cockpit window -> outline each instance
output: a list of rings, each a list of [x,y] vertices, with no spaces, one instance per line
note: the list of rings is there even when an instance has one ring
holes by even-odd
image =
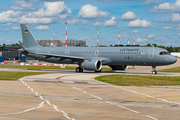
[[[160,55],[169,55],[169,52],[165,51],[163,51],[158,54]]]

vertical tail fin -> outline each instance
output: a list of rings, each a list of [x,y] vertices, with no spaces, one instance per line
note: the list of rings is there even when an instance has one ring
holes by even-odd
[[[21,30],[22,34],[23,42],[24,47],[28,48],[29,47],[36,47],[34,46],[40,47],[40,46],[35,39],[29,28],[28,29],[27,25],[23,24],[21,24]]]

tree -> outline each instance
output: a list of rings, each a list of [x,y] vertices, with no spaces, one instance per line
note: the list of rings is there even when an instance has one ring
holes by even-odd
[[[149,43],[146,45],[149,47],[151,47],[151,44]]]
[[[156,44],[152,44],[152,46],[157,47],[157,45]]]

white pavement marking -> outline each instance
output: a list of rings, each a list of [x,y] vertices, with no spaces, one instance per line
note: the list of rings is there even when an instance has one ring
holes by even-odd
[[[45,100],[48,105],[53,106],[54,109],[59,112],[59,110],[62,114],[63,112],[63,116],[70,120],[77,120],[74,118],[70,118],[68,115],[68,114],[61,110],[61,111],[56,107],[58,106],[53,105],[47,100]],[[37,94],[39,93],[35,91],[34,90],[34,89],[27,85],[23,80],[25,77],[20,80],[24,85],[25,83],[25,87],[26,86],[30,89],[31,89],[32,92],[35,92],[35,94],[37,97],[38,95],[41,100],[44,100],[42,96]],[[39,108],[45,105],[42,105],[45,103],[43,102],[41,103],[40,103],[38,107],[35,107],[37,108]],[[25,112],[28,112],[34,109],[36,108],[33,108],[31,109],[25,110]],[[76,89],[80,91],[82,91],[80,89],[76,88],[74,89]],[[19,111],[18,114],[20,113]],[[12,114],[7,114],[10,115]],[[22,112],[21,111],[21,113],[22,113]],[[0,116],[1,116],[1,115],[0,114]]]
[[[52,104],[47,100],[45,100],[47,104],[51,106]]]
[[[35,90],[35,95],[38,96],[39,96],[37,92]]]
[[[21,111],[14,113],[1,114],[0,115],[0,116],[4,116],[16,114],[19,114],[32,111],[35,109],[35,108],[34,106],[33,108],[22,111]],[[45,102],[41,102],[38,107],[35,107],[37,108],[42,108],[40,107],[45,106],[43,105],[44,103]]]
[[[106,100],[107,103],[112,104],[114,103],[107,101]]]
[[[134,93],[143,95],[150,98],[156,99],[169,103],[177,104],[180,105],[180,103],[172,102],[164,99],[151,96],[143,93],[139,93],[135,91],[126,89],[122,87],[114,86],[113,87],[122,89],[126,91],[133,92]]]
[[[145,116],[154,120],[159,120],[155,118],[148,115]]]
[[[44,100],[42,96],[40,94],[39,96],[41,100]]]
[[[41,102],[37,108],[40,108],[44,106],[44,104],[43,106],[44,102]]]
[[[73,87],[73,88],[78,90],[80,91],[82,90],[76,87]]]
[[[101,100],[103,99],[92,94],[88,94]]]
[[[125,107],[118,105],[117,106],[130,111],[137,113],[139,113],[139,112]]]
[[[82,92],[86,93],[88,92],[84,91]]]
[[[135,113],[139,113],[139,112],[125,107],[118,105],[117,106],[130,111]],[[103,99],[99,97],[89,93],[89,95],[99,99],[102,100],[103,100]],[[107,103],[112,104],[114,103],[107,101],[106,100]],[[74,87],[72,87],[78,90],[80,88]],[[83,92],[84,92],[84,91],[83,90]]]
[[[31,91],[34,92],[33,88],[31,88]]]

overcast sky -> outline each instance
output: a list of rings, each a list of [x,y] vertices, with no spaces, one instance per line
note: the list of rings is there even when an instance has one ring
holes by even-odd
[[[20,40],[21,42],[22,38],[20,28],[20,24],[27,24],[30,28],[36,39],[53,39],[53,34],[52,32],[55,28],[55,37],[58,39],[65,39],[65,31],[66,29],[64,21],[68,21],[68,39],[74,39],[74,34],[76,34],[76,39],[87,40],[87,45],[92,46],[96,45],[97,32],[97,27],[99,27],[99,37],[101,45],[113,45],[118,43],[118,31],[120,31],[120,43],[126,46],[128,38],[131,41],[130,44],[133,44],[134,34],[135,33],[136,44],[145,45],[146,43],[146,35],[149,44],[157,43],[157,39],[159,45],[172,46],[180,46],[180,0],[64,0],[66,1],[60,0],[0,0],[0,42],[1,46],[3,43],[8,44],[16,43]]]

